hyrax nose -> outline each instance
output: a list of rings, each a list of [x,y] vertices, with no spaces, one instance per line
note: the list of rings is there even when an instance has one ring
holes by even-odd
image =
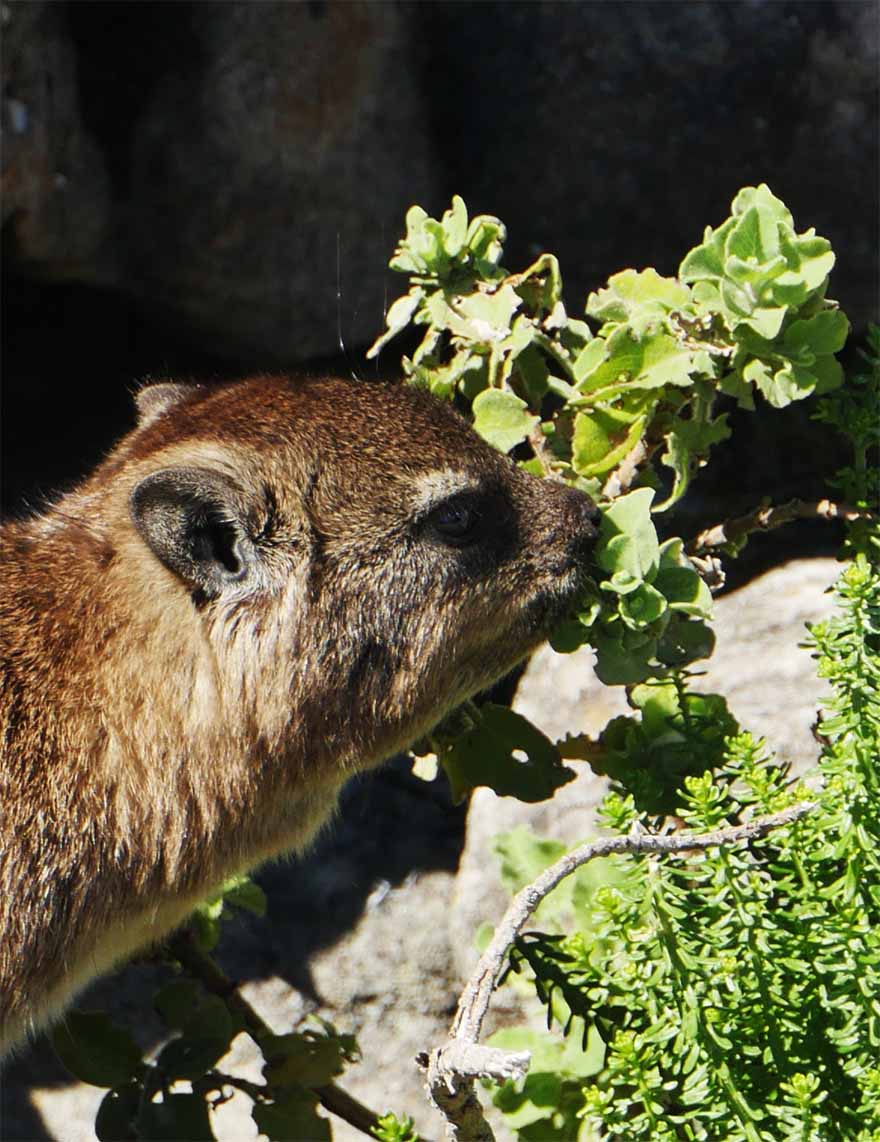
[[[548,539],[566,564],[570,561],[579,563],[587,559],[591,553],[598,537],[601,514],[591,498],[579,490],[560,484],[552,484],[547,489],[552,494],[544,518],[549,522]]]
[[[566,486],[560,488],[562,522],[568,535],[573,539],[592,544],[597,537],[601,514],[591,498],[579,490]]]

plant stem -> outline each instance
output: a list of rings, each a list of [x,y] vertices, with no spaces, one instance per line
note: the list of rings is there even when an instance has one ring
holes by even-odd
[[[474,1077],[485,1076],[499,1082],[510,1077],[521,1077],[528,1071],[528,1052],[514,1053],[488,1049],[478,1043],[482,1024],[505,957],[512,943],[538,905],[563,879],[594,858],[623,853],[669,853],[725,846],[762,837],[774,829],[793,823],[815,808],[815,803],[804,801],[771,815],[741,824],[700,833],[684,831],[660,835],[641,832],[603,838],[577,848],[560,859],[514,897],[461,996],[446,1045],[430,1052],[428,1063],[428,1086],[434,1102],[447,1118],[447,1137],[454,1142],[486,1142],[494,1137],[480,1110],[474,1091]]]
[[[258,1046],[275,1033],[240,993],[237,984],[224,973],[208,953],[201,949],[190,929],[184,929],[169,940],[167,945],[169,952],[189,974],[200,981],[208,991],[222,999],[229,1009],[241,1017],[248,1032]],[[336,1085],[331,1083],[313,1089],[323,1107],[366,1135],[374,1137],[372,1128],[378,1125],[379,1116]]]
[[[784,504],[775,506],[765,503],[742,516],[715,525],[702,531],[687,544],[685,549],[689,556],[713,550],[742,540],[754,532],[771,530],[797,519],[852,520],[874,516],[874,513],[826,499],[816,502],[810,502],[794,499]]]

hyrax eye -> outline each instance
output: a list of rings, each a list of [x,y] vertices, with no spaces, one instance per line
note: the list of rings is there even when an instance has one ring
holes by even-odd
[[[475,502],[460,497],[456,497],[443,502],[434,509],[427,518],[428,529],[434,536],[450,546],[462,546],[476,541],[480,519],[480,513]]]

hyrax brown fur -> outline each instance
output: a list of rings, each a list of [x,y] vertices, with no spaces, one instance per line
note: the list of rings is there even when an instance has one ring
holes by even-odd
[[[162,937],[227,876],[306,843],[333,810],[339,789],[351,774],[378,764],[422,734],[452,708],[505,673],[536,645],[572,600],[595,534],[595,508],[582,493],[526,475],[479,438],[456,413],[421,391],[375,384],[263,377],[211,388],[160,383],[139,393],[140,421],[85,483],[38,518],[7,524],[0,533],[0,1050],[51,1019],[88,981],[127,954]]]

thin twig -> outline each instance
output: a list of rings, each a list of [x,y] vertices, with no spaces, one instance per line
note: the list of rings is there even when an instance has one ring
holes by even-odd
[[[268,1088],[264,1084],[259,1084],[216,1070],[206,1072],[202,1079],[194,1080],[194,1090],[197,1086],[208,1090],[226,1087],[231,1087],[246,1094],[256,1103],[265,1100]]]
[[[774,506],[764,503],[750,512],[735,519],[722,522],[698,533],[686,546],[687,553],[692,555],[714,550],[731,543],[735,543],[758,531],[768,531],[797,519],[853,520],[873,517],[875,513],[825,499],[817,502],[810,502],[794,499],[783,504]]]
[[[185,929],[176,934],[167,944],[171,956],[178,960],[189,974],[200,981],[208,991],[224,1000],[229,1009],[240,1016],[248,1033],[258,1046],[275,1033],[241,994],[235,982],[229,978],[199,945],[190,931]],[[378,1124],[378,1115],[333,1083],[313,1088],[321,1104],[326,1110],[347,1122],[356,1129],[374,1139],[372,1127]]]
[[[543,470],[544,477],[554,481],[565,482],[555,467],[557,461],[551,450],[546,437],[543,432],[540,424],[537,424],[528,435],[528,441]]]
[[[499,1082],[526,1073],[529,1062],[527,1054],[491,1051],[477,1043],[492,994],[510,946],[538,905],[561,881],[589,861],[599,857],[623,853],[670,853],[705,849],[760,838],[772,830],[793,823],[816,807],[813,802],[800,802],[783,811],[741,824],[694,835],[685,831],[661,835],[642,832],[604,838],[582,846],[563,857],[514,897],[460,998],[447,1044],[431,1052],[428,1061],[428,1085],[432,1098],[447,1117],[447,1137],[456,1142],[487,1142],[494,1137],[482,1114],[473,1089],[474,1076],[490,1077]]]
[[[605,482],[602,489],[603,496],[612,499],[619,497],[629,489],[638,474],[640,467],[645,464],[659,447],[658,443],[649,444],[645,439],[640,439],[614,470],[610,473]]]

